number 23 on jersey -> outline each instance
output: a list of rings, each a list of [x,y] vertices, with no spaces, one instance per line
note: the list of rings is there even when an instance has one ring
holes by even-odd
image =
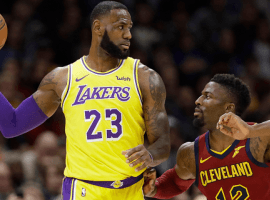
[[[85,121],[87,122],[92,121],[92,122],[86,134],[87,138],[87,142],[90,142],[103,141],[103,135],[101,131],[96,131],[97,128],[100,124],[101,120],[109,120],[111,123],[111,129],[106,129],[106,140],[112,141],[116,141],[120,139],[121,138],[123,134],[122,121],[122,114],[119,110],[114,108],[115,109],[105,109],[105,116],[101,116],[103,115],[97,110],[85,110],[84,113]],[[113,131],[113,129],[115,130],[117,131]]]

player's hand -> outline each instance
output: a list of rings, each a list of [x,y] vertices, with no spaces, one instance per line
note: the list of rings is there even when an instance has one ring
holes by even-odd
[[[156,170],[153,168],[149,168],[144,172],[143,177],[144,175],[144,182],[143,191],[144,195],[148,197],[152,197],[156,195],[157,189],[155,185],[156,177]]]
[[[226,113],[221,116],[220,117],[216,128],[226,135],[230,136],[238,140],[242,140],[248,138],[250,133],[251,126],[250,126],[238,116],[231,112],[227,113]]]
[[[153,161],[148,151],[145,147],[144,145],[139,145],[135,147],[128,150],[122,152],[123,156],[124,154],[127,159],[126,162],[130,164],[128,165],[131,167],[138,165],[139,164],[141,165],[135,169],[135,171],[139,171],[142,170],[148,166]]]

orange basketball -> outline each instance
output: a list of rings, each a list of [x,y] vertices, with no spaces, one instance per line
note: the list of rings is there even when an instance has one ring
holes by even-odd
[[[7,26],[5,20],[1,14],[0,15],[0,49],[3,47],[6,41],[8,32]]]

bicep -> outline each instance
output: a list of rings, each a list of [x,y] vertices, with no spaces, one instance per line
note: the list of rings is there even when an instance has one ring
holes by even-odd
[[[143,96],[143,106],[144,116],[146,127],[148,139],[151,144],[156,140],[163,135],[169,135],[169,127],[167,115],[165,108],[166,90],[163,82],[160,76],[154,71],[148,68],[145,73],[142,72],[139,77],[140,85]]]

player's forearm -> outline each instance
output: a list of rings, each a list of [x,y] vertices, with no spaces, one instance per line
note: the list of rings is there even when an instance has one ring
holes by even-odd
[[[267,121],[253,125],[249,125],[249,132],[248,137],[250,138],[264,136],[270,136],[270,120]]]
[[[148,148],[148,150],[152,156],[153,157],[153,161],[149,166],[153,167],[158,165],[167,160],[170,154],[170,146],[171,148],[170,141],[170,132],[169,125],[166,113],[164,112],[160,112],[159,114],[155,116],[155,118],[147,122],[147,133],[150,144]]]
[[[4,137],[9,138],[15,137],[27,132],[33,129],[44,122],[48,117],[46,116],[38,106],[32,96],[26,99],[15,109],[12,106],[4,96],[0,92],[0,129]]]
[[[154,191],[152,192],[151,197],[157,198],[160,199],[168,199],[178,195],[184,192],[194,183],[195,179],[184,180],[180,178],[179,177],[176,172],[175,169],[176,168],[174,168],[166,171],[162,176],[157,179],[155,185],[156,187]]]
[[[170,139],[159,138],[156,142],[149,146],[147,150],[149,151],[153,158],[153,162],[148,166],[154,167],[160,164],[166,160],[167,160],[170,154],[170,143],[167,141],[165,141]]]

